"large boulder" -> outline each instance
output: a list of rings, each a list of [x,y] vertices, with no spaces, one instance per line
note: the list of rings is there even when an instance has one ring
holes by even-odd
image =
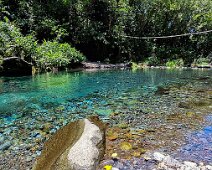
[[[3,59],[3,63],[2,63],[0,71],[0,75],[5,76],[19,76],[32,75],[32,65],[26,61],[20,58],[16,57],[8,57],[10,58],[5,58]]]
[[[33,167],[33,170],[39,170],[43,169],[48,170],[94,170],[97,166],[102,158],[104,154],[104,150],[105,150],[104,146],[105,139],[104,134],[105,126],[98,118],[94,117],[89,119],[80,120],[71,123],[58,130],[54,136],[45,143],[44,148],[41,155],[37,159],[36,163]]]
[[[103,137],[102,137],[100,129],[95,125],[90,122],[89,120],[85,119],[84,121],[85,125],[83,133],[79,140],[75,143],[73,147],[69,150],[68,155],[68,160],[70,163],[71,169],[80,170],[91,170],[96,169],[96,168],[98,164],[100,152],[99,151],[98,144],[102,141]]]

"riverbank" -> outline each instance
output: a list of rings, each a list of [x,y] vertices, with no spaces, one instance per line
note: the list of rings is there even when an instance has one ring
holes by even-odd
[[[65,70],[71,72],[87,70],[98,70],[119,69],[130,69],[134,70],[139,69],[186,69],[212,69],[212,65],[211,64],[205,65],[193,65],[190,67],[180,67],[176,66],[172,67],[166,66],[150,66],[144,63],[136,63],[132,62],[122,63],[112,64],[97,62],[85,62],[72,64],[71,63],[69,67],[46,67],[44,70],[31,65],[31,64],[17,57],[13,57],[9,58],[6,58],[0,68],[0,76],[13,77],[13,76],[17,77],[22,76],[33,75],[41,73],[49,72],[58,73],[59,71],[63,71]]]
[[[193,65],[190,67],[180,67],[176,66],[172,67],[166,66],[155,66],[147,65],[144,63],[137,63],[131,62],[123,63],[113,64],[109,64],[97,62],[82,62],[82,63],[79,68],[90,69],[115,69],[122,68],[120,69],[126,68],[139,69],[152,68],[165,69],[169,69],[173,68],[178,69],[212,69],[212,65],[211,64],[203,65]]]
[[[102,69],[110,69],[108,68],[112,69],[125,68],[130,68],[132,64],[130,62],[126,63],[125,63],[109,64],[97,62],[82,62],[82,67],[86,69],[99,69],[97,68]]]

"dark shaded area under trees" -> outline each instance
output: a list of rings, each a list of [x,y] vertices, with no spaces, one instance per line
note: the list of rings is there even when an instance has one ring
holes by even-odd
[[[127,61],[146,62],[151,65],[160,65],[172,60],[183,60],[184,65],[189,65],[196,60],[200,58],[209,58],[211,61],[212,38],[212,34],[197,35],[180,37],[165,39],[155,39],[148,40],[127,38],[126,36],[146,37],[172,35],[202,31],[212,29],[212,4],[211,0],[186,0],[188,1],[180,0],[110,0],[60,0],[56,1],[52,0],[31,0],[29,1],[23,0],[18,1],[4,0],[0,2],[0,17],[3,22],[15,25],[24,38],[33,39],[33,43],[39,45],[45,42],[45,47],[39,47],[39,56],[36,49],[34,54],[24,52],[29,57],[36,61],[42,59],[41,65],[47,62],[48,58],[45,61],[41,56],[45,54],[42,50],[50,50],[59,44],[64,43],[70,43],[75,54],[73,47],[83,53],[89,61],[98,61],[114,63]],[[82,53],[80,56],[76,61],[83,61]],[[0,52],[3,57],[5,51],[1,49]],[[78,55],[73,55],[71,59],[75,59]],[[6,48],[3,44],[0,48]],[[67,59],[63,59],[64,63],[66,63]],[[58,58],[62,56],[58,54]]]

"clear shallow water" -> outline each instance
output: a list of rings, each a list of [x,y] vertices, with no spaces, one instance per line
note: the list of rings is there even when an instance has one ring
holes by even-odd
[[[172,113],[176,106],[177,102],[185,100],[190,97],[189,92],[180,93],[169,95],[156,95],[157,87],[173,85],[177,87],[185,85],[206,90],[212,88],[211,80],[212,74],[212,70],[169,70],[149,69],[147,70],[136,70],[138,71],[124,70],[96,71],[84,72],[77,72],[73,73],[61,72],[57,74],[46,73],[32,77],[10,78],[0,78],[0,136],[4,136],[6,140],[12,140],[14,144],[8,149],[16,150],[19,145],[26,147],[34,147],[39,139],[44,142],[49,133],[42,133],[44,123],[51,123],[50,134],[54,133],[57,129],[73,120],[85,117],[89,115],[96,114],[105,120],[113,124],[117,124],[121,122],[128,122],[132,128],[154,128],[158,126],[157,122],[165,123],[163,119],[158,120],[151,118],[151,114],[156,113],[165,114]],[[120,119],[110,120],[110,114],[115,113],[121,113]],[[211,138],[208,138],[207,145],[211,147]],[[205,137],[212,133],[200,133]],[[40,155],[40,150],[35,152]],[[205,160],[207,163],[210,159]]]
[[[62,73],[54,74],[48,73],[32,77],[10,78],[0,78],[0,119],[14,113],[27,111],[28,108],[37,107],[40,109],[47,109],[61,105],[66,103],[73,99],[78,99],[92,94],[99,93],[106,96],[109,94],[115,97],[127,92],[129,96],[134,93],[137,93],[151,95],[152,92],[156,90],[158,85],[163,85],[171,82],[182,83],[187,83],[197,77],[202,77],[211,76],[211,71],[183,70],[179,71],[171,70],[152,70],[138,71],[134,72],[129,70],[120,71],[119,69],[115,71],[82,72],[70,73]],[[104,99],[98,102],[104,102]]]
[[[202,130],[196,131],[190,134],[186,137],[187,144],[183,146],[178,150],[177,157],[181,159],[182,160],[187,160],[197,162],[207,160],[208,164],[212,164],[212,126],[205,126]],[[212,121],[209,123],[212,125]]]

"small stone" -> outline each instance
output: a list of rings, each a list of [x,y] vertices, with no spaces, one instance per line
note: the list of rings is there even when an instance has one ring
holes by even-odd
[[[166,165],[176,167],[180,167],[182,164],[181,163],[170,156],[164,156],[166,157],[162,160],[164,161]]]
[[[148,156],[146,155],[145,155],[142,157],[147,161],[152,159]]]
[[[3,144],[5,139],[4,136],[0,136],[0,144]]]
[[[8,135],[13,131],[11,129],[5,129],[7,130],[3,133],[6,135]]]
[[[162,162],[158,164],[158,168],[161,169],[167,169],[167,167],[164,162]]]
[[[118,135],[115,131],[114,133],[108,134],[108,138],[107,136],[108,140],[113,141],[117,139],[118,137]]]
[[[36,151],[36,153],[38,156],[41,155],[41,151]]]
[[[3,151],[8,149],[12,144],[10,141],[9,141],[5,142],[5,143],[0,145],[0,150]]]
[[[49,133],[52,134],[53,134],[58,130],[54,129],[51,129]]]
[[[113,165],[114,164],[114,160],[106,160],[102,162],[102,164],[103,166],[108,165]]]
[[[28,162],[32,161],[32,157],[27,157],[26,160]]]
[[[204,164],[205,163],[201,162],[200,161],[199,166],[204,166]]]
[[[137,151],[135,151],[131,154],[135,157],[140,157],[141,156],[141,152]]]
[[[122,142],[120,145],[121,150],[123,150],[127,151],[132,149],[132,145],[130,143],[126,142]]]
[[[199,166],[200,170],[207,170],[205,166],[200,166],[200,168]]]
[[[184,160],[184,164],[190,167],[197,167],[197,164],[193,162],[185,161]]]
[[[122,129],[127,129],[128,128],[128,124],[124,123],[120,123],[122,124],[118,124],[117,126]]]
[[[164,155],[158,152],[155,152],[153,155],[154,159],[158,161],[164,161],[162,160],[166,157]]]
[[[111,170],[119,170],[119,168],[114,167],[113,166]]]
[[[42,131],[47,132],[49,132],[51,130],[52,126],[50,123],[46,123],[42,126],[41,130],[42,128]]]
[[[141,148],[138,150],[142,153],[140,154],[144,154],[148,151],[146,149],[142,148]]]
[[[187,112],[186,115],[187,117],[191,117],[195,115],[195,113],[191,112]]]
[[[122,162],[118,162],[116,165],[116,168],[121,169],[123,169],[124,165]]]
[[[207,170],[212,170],[212,166],[208,165],[206,166],[205,166]]]
[[[118,157],[118,154],[117,153],[113,153],[111,156],[113,159]]]

